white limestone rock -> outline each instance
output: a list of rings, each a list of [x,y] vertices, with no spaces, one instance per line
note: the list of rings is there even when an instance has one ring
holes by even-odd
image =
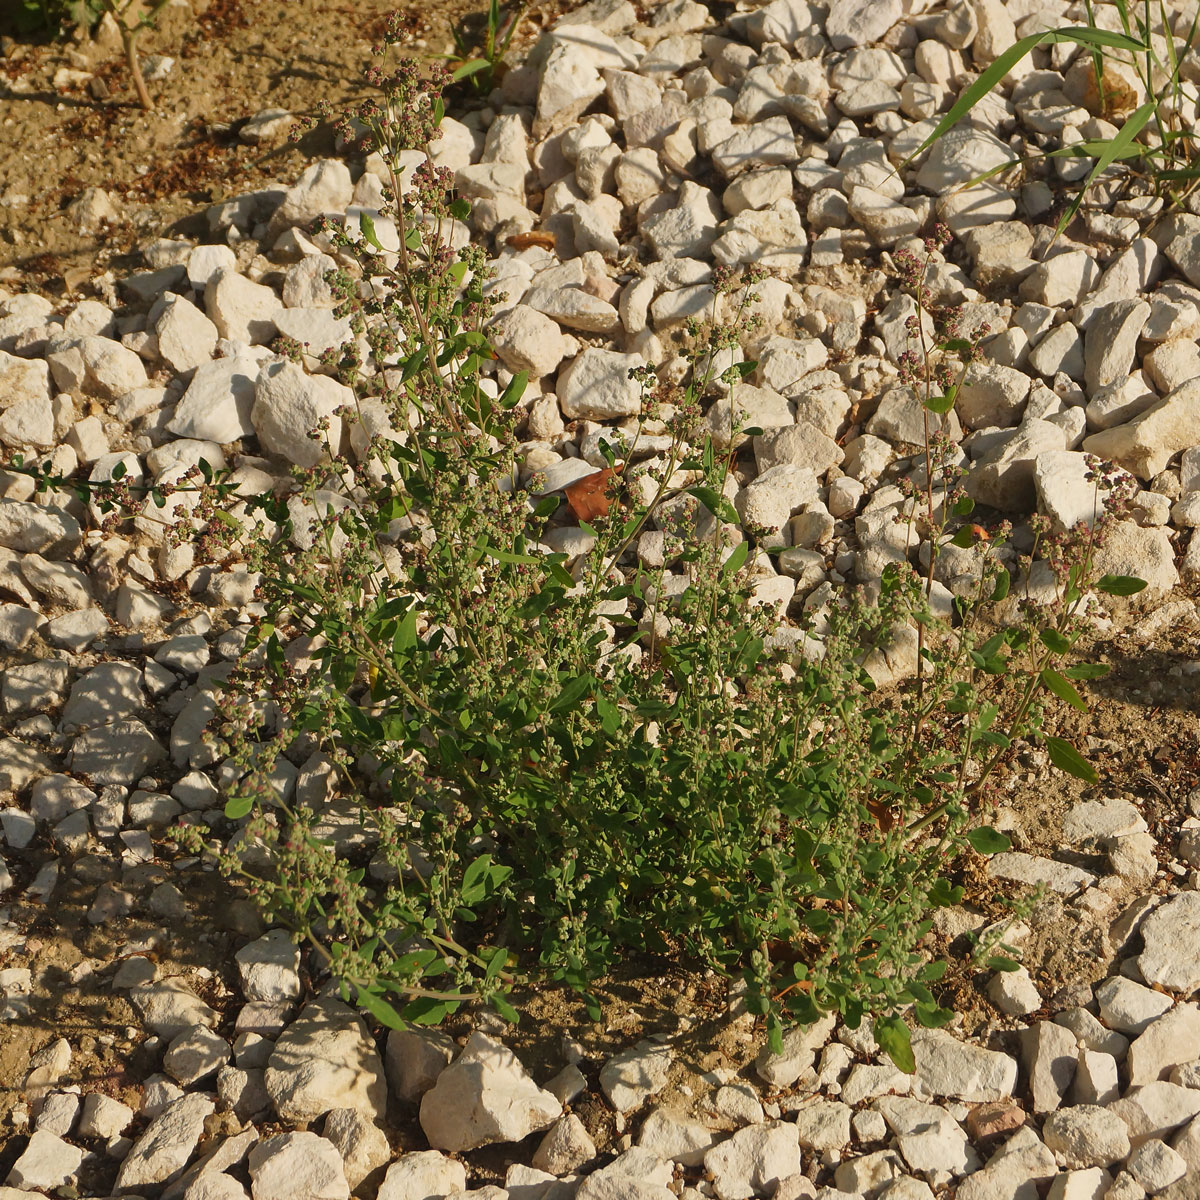
[[[601,422],[636,415],[641,411],[641,387],[637,380],[628,378],[630,368],[644,365],[644,360],[639,354],[629,354],[589,347],[580,354],[559,374],[556,389],[563,415],[569,419],[583,419]]]
[[[159,357],[177,374],[194,369],[212,358],[219,335],[216,325],[185,297],[169,292],[164,298],[163,308],[154,325]]]
[[[205,1120],[215,1111],[215,1104],[207,1095],[197,1093],[185,1095],[167,1105],[136,1139],[123,1161],[117,1176],[116,1186],[117,1192],[134,1191],[169,1183],[182,1174],[203,1133]]]
[[[251,423],[265,450],[293,464],[304,467],[312,467],[340,449],[344,423],[337,412],[341,407],[353,404],[353,393],[343,385],[326,376],[309,376],[293,362],[268,364],[257,376],[254,401],[250,413]],[[307,436],[327,417],[329,424],[328,432],[321,434],[319,440]]]
[[[297,1124],[306,1123],[336,1108],[355,1108],[378,1124],[385,1116],[387,1092],[383,1066],[361,1018],[351,1009],[334,999],[312,1000],[278,1038],[266,1068],[265,1084],[280,1118]]]
[[[704,1157],[704,1168],[712,1177],[714,1190],[719,1200],[749,1200],[753,1196],[773,1193],[781,1181],[797,1173],[802,1165],[796,1125],[781,1121],[772,1121],[740,1130],[727,1140],[709,1150]]]
[[[440,1074],[437,1081],[421,1100],[420,1115],[421,1126],[433,1148],[457,1153],[496,1142],[519,1142],[533,1132],[549,1127],[562,1113],[560,1101],[536,1085],[514,1054],[500,1043],[476,1031],[457,1060]]]
[[[667,1083],[673,1056],[669,1047],[656,1043],[644,1041],[615,1055],[606,1062],[600,1073],[600,1086],[616,1109],[623,1114],[636,1110],[650,1097],[658,1093]]]
[[[275,929],[242,947],[235,956],[243,992],[248,1001],[280,1002],[298,1000],[302,993],[302,986],[299,976],[300,951],[286,930]]]
[[[248,1162],[254,1200],[291,1200],[300,1194],[316,1200],[349,1200],[350,1190],[344,1171],[341,1155],[332,1143],[312,1132],[293,1132],[274,1136],[260,1142],[250,1151]]]

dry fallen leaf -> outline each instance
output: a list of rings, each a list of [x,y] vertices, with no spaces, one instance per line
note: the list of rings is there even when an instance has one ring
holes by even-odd
[[[590,521],[608,514],[611,502],[608,492],[608,483],[615,473],[615,468],[605,468],[575,482],[564,489],[567,500],[573,514],[579,521]]]
[[[515,234],[506,238],[506,245],[518,250],[524,250],[536,246],[552,251],[556,249],[555,235],[547,231],[531,231],[525,233]]]

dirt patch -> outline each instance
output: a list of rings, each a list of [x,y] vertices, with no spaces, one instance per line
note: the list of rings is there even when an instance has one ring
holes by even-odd
[[[90,283],[110,269],[120,272],[137,264],[136,247],[158,233],[207,234],[203,211],[209,204],[295,178],[311,159],[333,153],[333,134],[326,123],[292,145],[284,133],[269,144],[247,145],[238,132],[256,112],[281,108],[299,117],[312,116],[323,101],[342,109],[368,95],[361,73],[371,60],[370,47],[390,13],[399,13],[411,51],[426,56],[454,50],[450,30],[481,7],[476,0],[355,0],[342,3],[308,0],[191,0],[191,7],[171,5],[139,44],[144,63],[160,55],[175,59],[169,73],[148,83],[156,110],[144,113],[137,105],[118,40],[99,31],[95,40],[81,33],[62,43],[38,43],[6,36],[0,42],[0,127],[8,152],[0,157],[0,284],[50,295],[90,294]],[[80,229],[78,211],[71,207],[88,189],[99,187],[112,196],[117,219],[97,229]],[[555,1],[530,8],[516,44],[527,44],[564,5]]]

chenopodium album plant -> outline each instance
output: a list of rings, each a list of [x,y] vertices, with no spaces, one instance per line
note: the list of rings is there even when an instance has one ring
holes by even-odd
[[[430,145],[442,113],[437,84],[407,64],[376,78],[384,97],[355,114],[390,171],[383,213],[322,231],[345,267],[329,274],[356,337],[326,362],[354,392],[344,416],[353,453],[343,455],[331,422],[311,434],[325,446],[322,462],[296,474],[292,495],[245,495],[202,463],[194,483],[146,488],[161,509],[175,490],[200,493],[170,535],[259,570],[265,614],[228,682],[211,740],[229,788],[225,816],[241,825],[226,843],[185,824],[177,840],[244,878],[263,911],[313,944],[346,995],[387,1024],[437,1022],[467,1001],[485,1001],[515,1021],[510,989],[521,979],[554,980],[576,989],[599,1016],[593,983],[621,959],[644,952],[680,955],[745,979],[747,999],[778,1047],[784,1024],[836,1011],[853,1027],[870,1013],[878,1041],[904,1070],[914,1069],[905,1012],[927,1026],[949,1019],[932,990],[946,968],[922,947],[935,907],[963,900],[948,871],[960,854],[1004,849],[1008,840],[985,824],[988,779],[1022,735],[1042,736],[1037,700],[1047,689],[1081,705],[1073,684],[1098,668],[1052,666],[1072,653],[1080,604],[1094,582],[1087,538],[1050,559],[1062,582],[1053,606],[979,643],[975,614],[1004,595],[1007,570],[985,559],[977,595],[956,600],[954,620],[935,621],[921,579],[907,562],[887,569],[876,592],[829,605],[818,638],[808,639],[754,599],[768,539],[742,528],[729,496],[740,442],[735,389],[753,362],[716,372],[753,318],[755,273],[714,272],[713,320],[693,326],[690,383],[670,386],[643,368],[644,406],[635,434],[600,442],[608,466],[576,532],[565,526],[564,504],[521,470],[522,375],[498,377],[484,331],[493,303],[484,253],[465,241],[466,204],[452,196],[450,174],[427,158],[401,183],[402,152]],[[284,801],[273,767],[286,750],[324,749],[363,825],[342,849],[321,806]],[[899,628],[914,620],[927,630],[922,688],[880,698],[866,669]],[[1054,759],[1079,775],[1091,770],[1076,753],[1045,737]],[[662,534],[659,566],[634,550],[645,532]],[[719,384],[734,390],[726,408],[702,408]],[[133,499],[134,485],[115,483],[103,503]],[[933,456],[927,456],[926,489],[939,487]]]

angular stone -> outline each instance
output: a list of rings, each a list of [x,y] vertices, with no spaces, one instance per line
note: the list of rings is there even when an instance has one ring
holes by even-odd
[[[1076,1039],[1069,1029],[1049,1021],[1040,1021],[1022,1033],[1022,1050],[1031,1093],[1032,1111],[1037,1114],[1051,1112],[1059,1107],[1074,1077],[1077,1064],[1077,1050]]]
[[[298,972],[300,960],[300,951],[285,930],[273,930],[245,946],[235,955],[244,995],[250,1001],[280,1002],[300,999],[302,987]]]
[[[560,328],[554,320],[526,304],[519,303],[499,317],[489,329],[489,335],[500,358],[509,369],[514,371],[527,370],[533,379],[554,373],[566,353],[566,344]]]
[[[712,1176],[714,1189],[719,1200],[749,1200],[752,1196],[772,1194],[781,1181],[799,1172],[801,1163],[796,1126],[780,1121],[773,1121],[760,1125],[747,1127],[708,1151],[704,1158],[704,1169]]]
[[[419,1028],[392,1030],[388,1035],[385,1057],[385,1067],[388,1083],[394,1095],[406,1102],[416,1102],[433,1086],[444,1069],[451,1063],[458,1051],[458,1047],[451,1038],[439,1031]]]
[[[1083,448],[1128,470],[1141,479],[1147,480],[1162,471],[1172,456],[1194,444],[1200,417],[1200,377],[1184,384],[1145,409],[1131,421],[1093,434],[1084,440]]]
[[[222,338],[250,346],[266,343],[275,337],[278,331],[273,318],[282,305],[271,288],[253,282],[232,270],[223,270],[214,275],[206,285],[204,293],[205,311]]]
[[[912,1037],[917,1077],[930,1095],[956,1098],[968,1101],[986,1101],[1003,1099],[1014,1095],[1017,1081],[1017,1062],[1007,1055],[962,1042],[943,1030],[922,1029],[913,1031]]]
[[[673,1057],[669,1047],[643,1040],[635,1046],[619,1053],[606,1062],[600,1073],[600,1084],[603,1091],[620,1113],[633,1112],[666,1085]]]
[[[556,389],[564,417],[571,419],[606,421],[640,414],[642,398],[640,383],[628,377],[631,368],[645,365],[642,356],[589,347],[576,357],[566,369],[560,372]]]
[[[254,1200],[291,1200],[300,1195],[317,1200],[349,1200],[350,1190],[344,1171],[341,1155],[333,1144],[311,1132],[291,1132],[263,1140],[250,1151],[248,1161]]]
[[[154,1118],[133,1144],[117,1175],[116,1188],[118,1192],[133,1191],[168,1183],[181,1175],[202,1135],[205,1121],[216,1110],[213,1101],[203,1094],[188,1094],[171,1103]]]
[[[169,292],[164,298],[164,306],[154,325],[159,355],[176,375],[191,370],[210,360],[215,350],[219,334],[216,325],[187,299]]]
[[[535,1084],[514,1054],[498,1042],[478,1032],[472,1035],[459,1058],[441,1073],[435,1085],[423,1097],[420,1110],[420,1123],[432,1147],[456,1153],[491,1143],[520,1141],[536,1130],[547,1128],[563,1112],[560,1102]]]
[[[1138,339],[1151,311],[1149,303],[1142,299],[1119,300],[1099,309],[1088,326],[1085,342],[1085,365],[1084,383],[1087,394],[1090,398],[1101,388],[1127,377],[1132,369]]]
[[[256,358],[248,354],[238,354],[232,357],[201,362],[197,367],[187,388],[166,425],[166,430],[182,438],[194,438],[225,444],[256,433],[251,418],[255,394],[255,384],[261,368]]]
[[[163,1069],[183,1086],[187,1087],[213,1074],[231,1058],[230,1045],[222,1038],[204,1025],[195,1025],[181,1032],[171,1043],[164,1057]]]
[[[339,451],[342,435],[342,419],[337,413],[342,406],[353,406],[353,392],[328,376],[309,376],[293,362],[268,365],[257,377],[251,422],[265,450],[301,467],[313,467]],[[328,431],[314,439],[308,435],[327,419]]]
[[[1053,860],[1020,852],[1005,852],[992,856],[987,865],[987,871],[992,877],[1035,886],[1044,885],[1053,891],[1063,894],[1071,894],[1081,889],[1095,884],[1096,876],[1090,872]]]
[[[672,1160],[686,1167],[697,1167],[701,1165],[705,1155],[720,1137],[699,1122],[688,1120],[663,1108],[656,1108],[649,1115],[643,1124],[637,1144],[665,1160]]]
[[[1192,1003],[1179,1005],[1151,1023],[1130,1045],[1126,1063],[1129,1087],[1135,1087],[1166,1078],[1173,1067],[1194,1061],[1200,1053],[1200,1006]]]
[[[1200,1111],[1200,1091],[1163,1081],[1158,1081],[1130,1090],[1122,1097],[1109,1105],[1108,1112],[1120,1118],[1126,1125],[1131,1145],[1136,1146],[1151,1138],[1166,1138],[1176,1129],[1193,1119]]]
[[[1200,893],[1184,892],[1173,897],[1148,917],[1141,927],[1145,948],[1138,958],[1138,968],[1147,983],[1160,986],[1186,995],[1200,988]]]
[[[426,1200],[463,1192],[466,1187],[466,1170],[464,1165],[434,1150],[403,1154],[390,1165],[377,1194],[377,1200]]]
[[[386,1109],[386,1084],[382,1065],[368,1032],[356,1012],[334,999],[312,1000],[278,1039],[266,1069],[265,1084],[281,1119],[304,1124],[335,1108],[356,1108],[377,1124],[383,1121]]]
[[[334,1145],[342,1157],[345,1176],[350,1189],[354,1192],[370,1174],[390,1160],[391,1148],[385,1133],[357,1109],[333,1109],[327,1115],[323,1130],[323,1137]]]
[[[83,1159],[83,1151],[71,1145],[49,1131],[39,1129],[32,1134],[25,1148],[10,1170],[6,1181],[15,1189],[21,1189],[20,1194],[37,1189],[55,1189],[67,1184],[78,1169]]]
[[[821,1154],[827,1151],[841,1151],[849,1144],[851,1136],[851,1124],[852,1111],[847,1104],[840,1101],[815,1100],[797,1109],[796,1128],[800,1147]]]

